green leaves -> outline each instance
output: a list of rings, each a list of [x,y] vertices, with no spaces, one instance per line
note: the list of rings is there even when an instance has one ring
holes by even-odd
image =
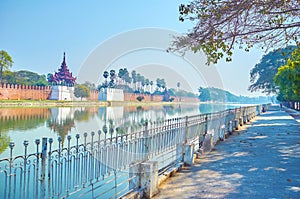
[[[13,61],[11,57],[6,51],[2,50],[0,52],[0,83],[2,83],[2,75],[3,71],[8,70],[11,66],[12,68]]]
[[[82,99],[82,98],[89,97],[90,93],[90,89],[85,85],[81,84],[77,84],[75,85],[74,94],[75,96]]]
[[[275,84],[279,86],[280,92],[280,96],[283,98],[280,100],[287,101],[299,101],[300,99],[300,48],[297,48],[293,53],[291,58],[288,60],[287,64],[282,66],[278,68],[278,72],[276,74],[274,78]]]

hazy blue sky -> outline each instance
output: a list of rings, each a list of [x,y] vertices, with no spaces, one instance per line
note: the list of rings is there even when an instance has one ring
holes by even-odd
[[[1,0],[0,5],[0,18],[1,22],[0,35],[0,49],[5,50],[13,57],[14,63],[12,70],[31,70],[41,74],[54,73],[61,63],[64,50],[67,55],[67,64],[76,77],[77,76],[83,64],[91,53],[102,43],[117,35],[132,30],[151,27],[171,30],[179,33],[183,33],[192,28],[192,24],[188,23],[183,23],[178,21],[178,4],[187,2],[183,0],[136,0],[124,1],[118,0],[102,1],[98,0],[90,1],[69,0],[61,1],[56,0],[46,1],[37,1],[29,0],[25,1]],[[223,87],[235,94],[250,95],[258,95],[259,93],[254,94],[247,91],[249,84],[249,71],[260,59],[264,53],[254,49],[248,53],[241,51],[236,52],[231,63],[226,63],[222,61],[215,66],[223,82]],[[151,67],[149,63],[143,63],[139,63]],[[190,78],[182,77],[188,82]],[[123,67],[128,67],[125,61]],[[105,53],[98,58],[106,56]],[[181,70],[173,69],[179,73]],[[172,67],[171,62],[168,67]],[[195,85],[198,87],[204,85]],[[215,78],[211,76],[208,78]],[[145,37],[146,40],[150,39]]]

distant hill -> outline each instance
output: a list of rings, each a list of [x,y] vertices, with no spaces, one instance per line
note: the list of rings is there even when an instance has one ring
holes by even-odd
[[[240,103],[266,103],[271,101],[270,97],[261,96],[257,97],[256,97],[236,96],[228,91],[217,88],[211,87],[206,88],[200,87],[199,90],[200,95],[199,96],[200,101],[205,102],[221,102]]]

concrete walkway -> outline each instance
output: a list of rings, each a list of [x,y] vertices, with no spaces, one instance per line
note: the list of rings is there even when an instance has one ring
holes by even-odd
[[[154,199],[197,198],[246,198],[269,199],[273,198],[284,199],[293,199],[300,198],[300,123],[286,112],[280,110],[278,106],[273,106],[266,112],[259,116],[249,124],[244,126],[243,130],[236,132],[226,140],[217,145],[213,151],[196,160],[195,164],[191,167],[185,168],[166,181],[160,188],[160,192]]]

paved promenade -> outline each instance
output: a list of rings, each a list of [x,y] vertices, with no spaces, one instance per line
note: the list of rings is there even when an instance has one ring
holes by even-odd
[[[277,106],[272,106],[267,112],[257,117],[249,124],[244,126],[243,129],[235,133],[223,142],[217,145],[213,151],[196,160],[195,164],[191,167],[185,168],[166,181],[160,188],[160,192],[154,199],[197,198],[233,198],[282,199],[293,199],[300,198],[300,122],[296,112],[293,112],[295,119]]]

